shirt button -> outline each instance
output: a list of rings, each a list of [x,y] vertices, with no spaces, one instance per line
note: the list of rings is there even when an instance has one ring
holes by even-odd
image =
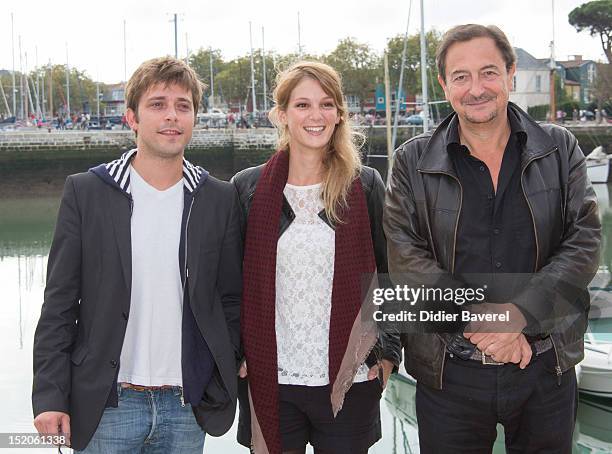
[[[493,230],[493,232],[496,236],[497,235],[500,233],[500,229],[496,228]]]
[[[112,360],[111,359],[110,364],[112,368],[116,368],[117,366],[117,362],[116,360]]]
[[[485,171],[485,167],[484,166],[480,166],[479,169],[482,173],[483,172]]]
[[[495,267],[499,269],[499,267],[500,269],[502,265],[501,262],[496,262],[495,265]]]

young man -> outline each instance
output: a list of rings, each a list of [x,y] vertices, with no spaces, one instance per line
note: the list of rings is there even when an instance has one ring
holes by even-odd
[[[508,452],[571,453],[577,394],[574,366],[583,358],[583,339],[589,306],[587,286],[598,267],[600,228],[595,195],[587,178],[585,160],[574,136],[562,127],[538,124],[509,100],[517,58],[504,33],[496,27],[469,24],[455,27],[446,33],[437,52],[438,78],[454,111],[433,133],[422,135],[403,144],[397,151],[383,219],[388,243],[390,272],[435,276],[449,288],[483,287],[482,282],[494,283],[487,290],[487,311],[510,316],[506,324],[473,323],[455,333],[403,333],[406,370],[417,379],[416,405],[421,453],[490,453],[495,440],[497,422],[504,425]],[[499,281],[513,284],[514,288],[500,288]]]
[[[160,57],[141,64],[126,86],[127,120],[136,135],[137,147],[118,159],[67,179],[49,259],[45,299],[34,340],[34,378],[32,399],[36,428],[42,433],[69,433],[73,449],[87,453],[165,452],[202,453],[205,432],[218,436],[229,430],[235,414],[241,285],[241,242],[238,199],[233,187],[210,176],[207,172],[184,159],[184,150],[190,140],[203,87],[192,69],[178,59]]]

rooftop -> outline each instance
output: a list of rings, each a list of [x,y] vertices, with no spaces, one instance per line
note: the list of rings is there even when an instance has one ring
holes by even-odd
[[[537,59],[522,48],[514,48],[515,52],[517,56],[517,62],[516,66],[518,70],[549,70],[549,65],[543,61],[546,59]]]

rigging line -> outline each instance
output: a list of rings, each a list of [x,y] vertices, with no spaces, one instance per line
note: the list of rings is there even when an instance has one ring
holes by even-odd
[[[412,0],[410,0],[407,20],[406,29],[404,37],[402,56],[400,70],[400,75],[398,84],[398,88],[396,92],[396,105],[394,123],[393,127],[392,142],[392,148],[395,149],[397,134],[398,119],[399,115],[402,84],[403,84],[403,75],[406,57],[409,24],[412,6]],[[390,102],[392,100],[386,100],[386,102]],[[391,121],[388,118],[387,121]]]

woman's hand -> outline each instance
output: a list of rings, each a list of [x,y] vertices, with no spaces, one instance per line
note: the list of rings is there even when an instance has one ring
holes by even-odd
[[[240,378],[246,378],[247,376],[247,369],[246,360],[245,360],[241,363],[238,374]]]
[[[383,389],[385,388],[389,377],[393,370],[394,364],[388,360],[384,359],[378,364],[369,369],[368,376],[368,380],[372,380],[378,377],[379,373],[379,368],[382,367],[383,371],[383,381],[382,385]]]

